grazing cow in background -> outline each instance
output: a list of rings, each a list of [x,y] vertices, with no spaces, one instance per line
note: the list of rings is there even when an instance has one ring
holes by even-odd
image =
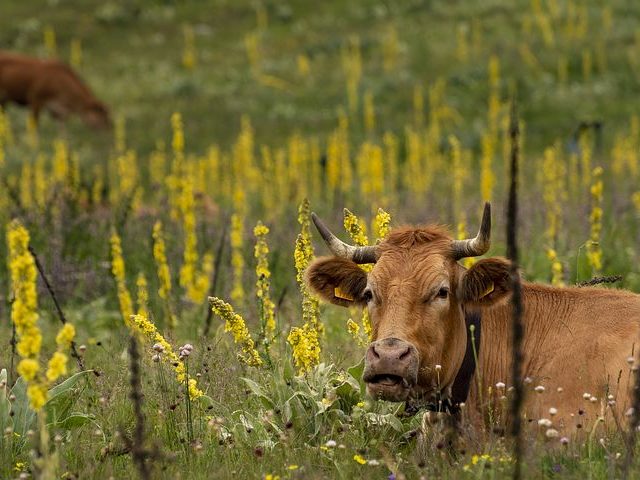
[[[372,397],[391,401],[424,402],[429,409],[456,412],[463,401],[470,416],[479,420],[490,400],[493,405],[513,384],[511,374],[512,348],[511,342],[512,312],[510,290],[509,262],[501,258],[481,259],[467,270],[457,262],[463,258],[483,255],[490,247],[490,206],[487,202],[478,235],[474,239],[454,240],[443,226],[396,228],[377,246],[356,247],[343,243],[313,214],[313,221],[335,256],[320,258],[310,265],[306,274],[307,283],[322,299],[338,305],[367,307],[372,325],[372,341],[366,353],[363,378]],[[639,339],[640,317],[640,296],[628,291],[599,288],[555,287],[523,281],[522,288],[524,339],[524,376],[530,379],[523,412],[531,419],[553,418],[554,431],[571,431],[590,414],[596,415],[617,401],[617,412],[624,412],[630,407],[630,358]],[[368,274],[358,264],[376,263]],[[469,331],[474,331],[475,352]]]
[[[46,110],[55,118],[63,122],[71,115],[78,115],[89,126],[96,129],[111,128],[111,122],[107,107],[97,99],[76,73],[67,65],[57,60],[33,58],[6,52],[0,52],[0,106],[4,107],[10,102],[30,108],[33,118],[37,122],[41,111]]]

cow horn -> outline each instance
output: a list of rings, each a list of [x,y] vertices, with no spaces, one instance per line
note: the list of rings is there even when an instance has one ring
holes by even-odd
[[[374,246],[355,246],[347,244],[338,239],[319,218],[315,213],[311,213],[311,217],[318,231],[334,255],[340,257],[347,258],[358,264],[376,263],[377,259],[377,254]]]
[[[478,256],[482,255],[488,251],[490,247],[491,221],[491,206],[489,202],[486,202],[484,208],[481,224],[480,228],[476,237],[472,239],[458,240],[453,240],[453,254],[456,259]]]

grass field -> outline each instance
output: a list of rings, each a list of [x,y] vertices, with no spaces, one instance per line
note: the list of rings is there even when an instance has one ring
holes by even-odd
[[[130,478],[147,468],[153,478],[503,478],[512,472],[511,443],[491,421],[482,431],[467,432],[455,453],[443,451],[439,430],[422,413],[405,418],[402,405],[370,401],[363,393],[360,363],[368,341],[362,312],[317,304],[298,280],[310,257],[329,253],[308,225],[308,210],[317,211],[344,240],[343,207],[355,213],[371,244],[382,235],[373,221],[381,208],[391,215],[391,225],[437,222],[448,224],[456,237],[476,233],[484,200],[493,202],[493,245],[488,255],[504,255],[510,108],[515,98],[522,136],[519,243],[525,278],[566,286],[603,275],[622,275],[612,287],[640,291],[640,6],[628,1],[350,1],[182,1],[8,0],[0,8],[0,49],[69,61],[112,111],[114,131],[91,131],[75,117],[63,128],[46,115],[36,131],[29,125],[27,112],[10,104],[0,117],[0,258],[0,396],[0,478]],[[567,446],[546,438],[542,430],[527,431],[526,478],[620,478],[627,449],[610,417],[585,424],[586,435],[569,437]],[[85,374],[70,354],[67,340],[55,341],[61,326],[58,311],[26,248],[27,242],[36,253],[75,336]],[[208,295],[227,301],[241,317],[209,315]],[[132,363],[139,365],[141,416],[135,413],[131,382]],[[21,340],[31,338],[29,354],[14,353],[12,314]],[[49,359],[65,357],[68,365],[47,376]],[[22,356],[37,365],[37,373],[16,372]],[[37,392],[51,389],[38,415],[32,408]],[[171,344],[154,350],[153,327]],[[170,358],[185,343],[194,346],[189,356]],[[129,351],[131,335],[137,339],[139,358]],[[42,348],[32,338],[41,330]]]

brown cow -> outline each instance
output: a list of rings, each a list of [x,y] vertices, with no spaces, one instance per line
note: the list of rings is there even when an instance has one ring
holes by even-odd
[[[459,403],[466,402],[469,413],[477,419],[490,399],[494,401],[508,391],[511,381],[511,316],[509,262],[501,258],[482,259],[467,270],[456,261],[462,258],[482,255],[488,251],[490,243],[490,206],[487,202],[479,234],[472,240],[453,240],[444,227],[436,226],[396,228],[377,246],[353,247],[338,240],[314,214],[313,221],[335,256],[317,259],[307,270],[307,282],[323,299],[340,306],[367,306],[372,324],[373,341],[366,352],[364,378],[370,396],[391,401],[422,401],[433,407],[455,411]],[[554,428],[572,430],[583,414],[593,414],[617,399],[617,412],[625,412],[630,406],[630,366],[628,362],[638,338],[640,323],[640,295],[625,291],[600,288],[558,288],[524,281],[522,285],[524,337],[524,375],[528,376],[525,410],[528,419],[548,417],[551,407]],[[468,336],[469,325],[474,325],[479,365],[475,368],[473,346]],[[357,265],[375,262],[373,270],[368,274]],[[484,386],[480,396],[477,384],[480,379]]]
[[[0,51],[0,105],[4,108],[7,103],[11,102],[30,108],[33,118],[37,123],[41,110],[47,110],[55,118],[61,121],[65,121],[69,115],[79,115],[88,126],[98,129],[110,128],[111,122],[107,107],[99,101],[71,68],[58,60],[39,59]]]

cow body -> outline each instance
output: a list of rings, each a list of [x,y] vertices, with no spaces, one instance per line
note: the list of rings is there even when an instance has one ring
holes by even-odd
[[[324,299],[337,305],[367,307],[372,324],[372,342],[365,355],[364,379],[370,396],[391,401],[425,401],[433,405],[452,397],[463,362],[470,352],[467,322],[471,315],[480,319],[478,362],[463,399],[470,416],[479,419],[496,416],[496,409],[504,411],[512,380],[512,320],[510,262],[500,258],[481,259],[467,270],[456,261],[463,257],[483,255],[489,248],[490,209],[487,203],[480,231],[474,240],[454,241],[445,228],[437,226],[400,228],[392,230],[386,239],[375,247],[352,247],[341,242],[314,216],[316,225],[336,256],[317,259],[307,270],[307,280],[311,288]],[[527,378],[524,415],[531,420],[553,416],[553,426],[561,431],[581,428],[585,416],[601,415],[608,407],[616,406],[620,419],[631,404],[631,365],[629,360],[640,337],[640,295],[626,291],[600,288],[559,288],[523,281],[522,288],[524,338],[523,343],[523,375]],[[370,273],[365,273],[357,263],[376,263]]]
[[[631,405],[631,366],[628,360],[640,346],[638,334],[640,330],[640,296],[627,291],[589,287],[557,288],[539,284],[523,282],[522,288],[524,336],[522,346],[524,356],[523,373],[529,380],[525,386],[527,391],[524,410],[529,419],[549,418],[549,408],[555,408],[558,412],[554,421],[557,426],[571,429],[583,422],[580,416],[600,414],[613,399],[620,414],[624,414]],[[512,346],[511,342],[512,308],[509,301],[504,301],[483,311],[478,374],[486,390],[490,386],[497,396],[504,394],[494,386],[502,382],[508,386],[513,384],[511,372]],[[481,410],[478,388],[475,382],[471,389],[469,401],[475,411]],[[544,391],[537,394],[535,387],[544,386]]]
[[[74,71],[68,66],[56,60],[44,60],[0,51],[0,106],[4,106],[10,102],[30,108],[33,117],[36,123],[42,110],[48,111],[54,118],[64,122],[70,115],[79,115],[86,124],[93,128],[108,128],[111,124],[108,111],[105,105],[97,99]]]

